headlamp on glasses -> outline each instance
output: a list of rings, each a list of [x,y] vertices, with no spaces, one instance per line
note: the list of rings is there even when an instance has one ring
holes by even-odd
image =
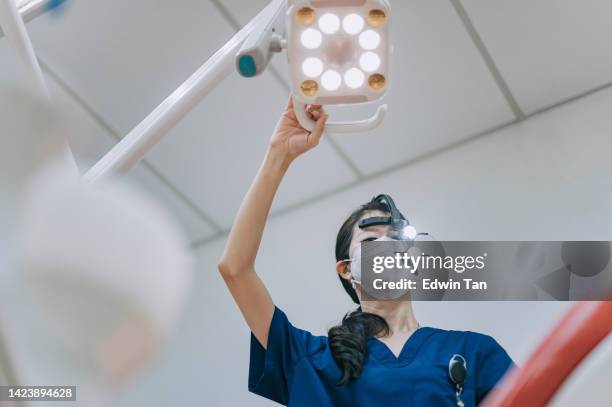
[[[396,239],[401,240],[414,240],[419,235],[427,235],[427,233],[418,233],[414,226],[410,225],[409,221],[405,218],[397,208],[393,200],[389,195],[381,194],[374,198],[373,201],[381,203],[389,208],[390,216],[386,217],[373,217],[362,219],[358,224],[358,228],[363,229],[373,226],[382,225],[390,225],[395,233]]]

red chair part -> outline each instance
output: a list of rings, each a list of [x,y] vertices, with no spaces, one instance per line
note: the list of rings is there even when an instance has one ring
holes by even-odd
[[[606,336],[612,332],[612,301],[590,301],[576,304],[564,317],[538,347],[522,368],[517,368],[509,373],[500,385],[493,391],[489,395],[483,403],[484,407],[504,407],[545,406],[552,398],[559,389],[565,380],[581,362]]]

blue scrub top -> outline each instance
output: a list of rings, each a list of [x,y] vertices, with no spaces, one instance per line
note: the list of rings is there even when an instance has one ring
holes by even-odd
[[[314,335],[291,325],[286,316],[279,308],[275,309],[269,332],[267,349],[263,348],[256,338],[251,333],[249,388],[251,392],[288,406],[456,406],[455,387],[448,375],[449,361],[454,354],[461,354],[467,361],[468,376],[461,395],[466,407],[478,404],[514,363],[505,351],[491,336],[468,331],[450,331],[428,327],[421,327],[410,336],[397,358],[384,343],[374,337],[368,340],[368,354],[360,377],[344,385],[336,385],[342,375],[332,356],[327,337]]]

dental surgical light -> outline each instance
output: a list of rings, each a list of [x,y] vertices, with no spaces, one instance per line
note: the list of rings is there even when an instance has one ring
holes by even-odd
[[[289,0],[286,17],[286,46],[289,65],[289,75],[296,115],[302,126],[311,131],[315,122],[304,113],[305,105],[313,104],[322,105],[345,105],[378,101],[384,96],[389,85],[389,72],[391,47],[389,35],[390,23],[389,17],[390,7],[387,0],[333,0],[325,1]],[[326,127],[329,133],[345,133],[369,130],[381,124],[386,106],[380,106],[375,116],[367,120],[347,123],[328,123]]]

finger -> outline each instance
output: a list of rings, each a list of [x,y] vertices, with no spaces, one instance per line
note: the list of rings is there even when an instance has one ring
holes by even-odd
[[[322,115],[328,114],[327,113],[323,106],[319,105],[314,105],[313,108],[313,113],[316,112],[320,113]]]
[[[326,123],[328,119],[329,115],[325,114],[318,119],[314,129],[313,130],[311,134],[313,144],[316,145],[318,144],[324,132]]]
[[[290,94],[289,99],[287,105],[287,110],[291,109],[292,111],[294,107],[293,96],[294,95]]]
[[[317,119],[318,121],[323,114],[323,113],[319,111],[313,111],[312,114],[313,120],[317,121]]]
[[[317,115],[317,110],[314,110],[314,106],[312,105],[307,105],[305,110],[308,117],[312,120],[316,121],[321,116]]]
[[[294,105],[293,94],[290,94],[289,97],[283,116],[289,119],[294,121],[297,120],[294,109]]]

